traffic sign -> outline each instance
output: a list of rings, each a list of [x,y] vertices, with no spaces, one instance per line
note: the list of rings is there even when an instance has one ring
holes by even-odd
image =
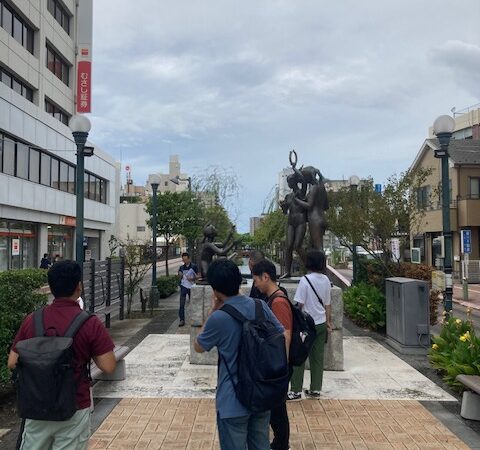
[[[472,252],[472,248],[471,244],[472,240],[472,235],[471,230],[461,230],[461,252],[465,254],[469,254]]]

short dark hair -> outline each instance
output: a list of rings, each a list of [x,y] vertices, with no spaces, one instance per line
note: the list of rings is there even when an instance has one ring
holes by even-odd
[[[56,298],[65,297],[71,297],[75,291],[76,288],[82,277],[80,265],[74,261],[67,260],[63,261],[59,261],[50,268],[48,272],[48,282],[52,293]]]
[[[45,258],[48,257],[48,253],[44,253],[43,257]]]
[[[235,263],[228,259],[217,259],[210,264],[207,273],[207,280],[213,289],[229,297],[237,295],[239,293],[239,289],[242,282],[242,277],[239,268]]]
[[[251,263],[256,264],[262,260],[266,259],[265,258],[265,255],[263,251],[259,250],[251,250],[249,254],[249,259],[253,262]]]
[[[305,267],[309,270],[317,272],[321,272],[325,271],[326,267],[326,258],[324,252],[319,250],[309,250],[306,255]]]
[[[263,275],[265,273],[269,276],[271,280],[275,282],[277,278],[276,269],[275,265],[270,261],[266,259],[264,259],[254,265],[252,269],[252,275],[259,276]]]
[[[190,257],[189,253],[187,252],[183,252],[181,256],[182,257],[186,256],[184,257]]]

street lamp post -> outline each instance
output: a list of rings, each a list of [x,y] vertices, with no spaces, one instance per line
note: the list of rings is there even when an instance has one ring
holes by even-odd
[[[170,179],[171,182],[179,186],[180,182],[184,182],[187,181],[188,190],[191,194],[192,190],[191,183],[191,177],[184,178],[180,178],[178,175],[173,178]],[[192,242],[191,238],[188,238],[187,243],[187,250],[189,254],[190,257],[193,258],[192,251]]]
[[[352,269],[353,271],[352,284],[356,284],[357,280],[358,272],[358,265],[357,246],[357,242],[352,242],[353,249],[352,256]],[[358,186],[360,182],[360,178],[356,175],[352,175],[349,179],[349,183],[352,194],[355,202],[357,201],[356,194]]]
[[[453,286],[452,273],[452,235],[450,223],[450,196],[449,173],[449,156],[448,149],[452,134],[455,128],[455,121],[451,116],[443,115],[437,118],[433,125],[433,132],[436,136],[440,144],[440,149],[435,150],[435,157],[441,159],[442,209],[443,234],[444,238],[444,261],[445,283],[444,310],[448,312],[452,311]]]
[[[150,296],[151,306],[154,307],[158,306],[158,297],[157,293],[158,289],[157,284],[157,192],[160,182],[157,176],[153,176],[151,181],[152,193],[152,237],[152,278]]]
[[[77,149],[77,153],[76,182],[75,186],[76,204],[76,238],[75,253],[76,261],[83,269],[84,255],[84,160],[85,156],[90,156],[94,153],[85,154],[85,146],[91,126],[90,120],[85,115],[74,115],[70,120],[69,126],[72,132]]]

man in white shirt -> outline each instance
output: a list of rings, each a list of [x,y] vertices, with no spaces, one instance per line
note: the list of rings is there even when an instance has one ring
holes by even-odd
[[[182,255],[182,259],[184,264],[180,267],[178,272],[178,276],[181,277],[180,284],[180,296],[179,319],[179,327],[185,326],[185,306],[187,295],[190,298],[191,289],[195,282],[198,273],[198,269],[196,265],[191,262],[190,257],[188,253],[184,252]]]
[[[310,250],[306,256],[306,267],[310,273],[301,278],[295,294],[294,299],[302,308],[306,312],[310,314],[314,320],[316,331],[316,337],[309,354],[309,358],[311,375],[310,389],[305,390],[306,395],[310,397],[316,398],[320,397],[320,392],[322,388],[323,377],[324,349],[328,336],[328,332],[334,328],[331,319],[331,283],[327,276],[323,273],[326,268],[326,259],[324,253],[318,250]],[[291,390],[288,394],[288,400],[300,400],[302,396],[302,392],[304,372],[304,365],[300,366],[295,366],[291,380]]]

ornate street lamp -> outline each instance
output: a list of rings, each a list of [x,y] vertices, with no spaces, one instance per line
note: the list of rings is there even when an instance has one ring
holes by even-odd
[[[84,255],[84,176],[85,172],[84,167],[84,157],[93,155],[93,148],[85,146],[91,126],[90,120],[84,115],[74,115],[70,120],[69,126],[72,132],[77,149],[76,184],[75,183],[76,206],[76,240],[75,253],[76,261],[83,269]]]
[[[353,247],[352,258],[352,272],[353,270],[352,284],[356,284],[358,275],[358,267],[357,246],[357,242],[352,242]],[[357,175],[353,175],[349,177],[349,183],[354,203],[357,202],[357,194],[356,194],[358,186],[360,183],[360,179]]]
[[[437,118],[433,125],[433,132],[436,136],[440,144],[440,149],[436,150],[434,156],[441,159],[442,208],[443,235],[444,237],[444,261],[445,283],[444,310],[448,312],[452,310],[453,287],[452,272],[452,236],[450,224],[450,194],[449,171],[449,157],[448,148],[455,126],[455,121],[451,116],[443,115]]]
[[[160,178],[156,175],[152,175],[150,184],[152,188],[152,213],[152,253],[153,251],[152,260],[152,278],[150,294],[150,301],[152,307],[158,307],[158,301],[157,272],[157,192],[160,182]]]

